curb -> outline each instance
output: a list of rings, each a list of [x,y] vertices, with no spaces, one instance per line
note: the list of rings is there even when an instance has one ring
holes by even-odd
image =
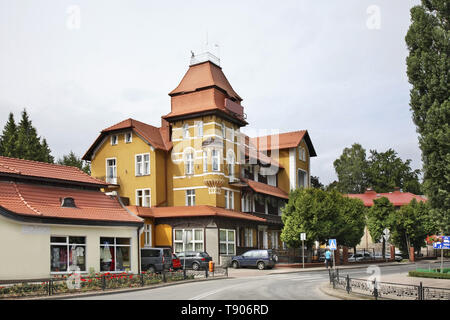
[[[387,264],[369,264],[350,266],[345,266],[338,268],[339,270],[356,269],[362,269],[372,265],[376,265],[379,267],[398,266],[411,265],[416,263],[410,262],[405,263],[397,262],[397,263]],[[270,274],[268,275],[279,274],[289,273],[306,272],[310,272],[319,271],[328,272],[328,269],[322,268],[304,268],[289,267],[291,269],[295,269],[295,271],[277,272],[268,273]],[[279,268],[275,268],[279,270],[283,269],[287,269],[288,267],[277,267]]]
[[[320,286],[319,289],[321,292],[329,296],[340,299],[341,300],[375,300],[374,298],[357,294],[352,293],[348,294],[348,293],[333,289],[329,283],[327,283]]]
[[[39,297],[23,297],[7,299],[3,299],[5,300],[61,300],[77,298],[91,297],[107,295],[126,293],[140,291],[156,289],[160,288],[165,287],[188,283],[197,282],[217,280],[228,279],[232,279],[235,277],[228,277],[223,276],[219,277],[199,279],[184,280],[165,283],[161,284],[157,284],[152,286],[142,287],[127,289],[111,289],[103,291],[98,291],[79,293],[72,294],[58,295]]]

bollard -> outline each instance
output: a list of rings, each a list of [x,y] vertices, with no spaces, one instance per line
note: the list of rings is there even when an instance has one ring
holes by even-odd
[[[144,275],[142,272],[140,275],[140,282],[142,288],[144,285]]]
[[[185,281],[186,279],[186,269],[183,269],[183,277]]]
[[[102,275],[102,290],[104,291],[106,288],[106,277],[103,273]]]
[[[162,273],[163,277],[163,282],[167,282],[166,275],[166,273],[163,269]]]
[[[373,281],[374,290],[373,293],[376,301],[378,298],[378,292],[376,280],[375,278]]]
[[[209,269],[205,268],[205,277],[208,278],[208,270]]]

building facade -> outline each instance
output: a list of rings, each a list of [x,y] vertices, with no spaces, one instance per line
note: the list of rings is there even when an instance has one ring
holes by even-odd
[[[143,226],[143,220],[123,206],[116,197],[107,195],[99,189],[108,187],[105,182],[93,178],[76,168],[19,159],[0,157],[0,243],[2,243],[2,255],[0,266],[0,280],[36,279],[68,274],[77,271],[86,274],[90,272],[139,272],[139,250],[138,235]]]
[[[171,112],[161,117],[161,127],[155,127],[133,119],[128,119],[103,130],[82,158],[91,162],[91,176],[111,184],[105,191],[116,191],[130,210],[146,220],[140,239],[142,246],[169,246],[176,252],[191,250],[208,252],[216,262],[222,264],[231,256],[252,248],[281,248],[280,233],[282,228],[281,209],[287,202],[289,191],[297,187],[310,187],[310,158],[317,156],[307,130],[256,137],[249,137],[241,132],[241,128],[248,125],[241,98],[233,89],[216,60],[212,59],[201,60],[193,59],[188,70],[176,88],[170,92]]]

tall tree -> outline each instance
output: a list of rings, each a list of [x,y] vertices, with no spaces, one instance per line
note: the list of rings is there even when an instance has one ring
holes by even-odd
[[[23,110],[21,120],[18,125],[17,130],[17,138],[15,146],[15,157],[23,159],[39,161],[44,162],[48,162],[53,163],[54,159],[51,155],[51,152],[45,139],[41,142],[36,130],[33,126],[31,121],[26,111],[27,110]]]
[[[413,7],[410,12],[412,22],[405,38],[409,53],[406,61],[407,65],[407,74],[412,87],[410,93],[410,105],[412,112],[412,117],[419,135],[419,143],[422,153],[424,176],[424,188],[434,215],[439,224],[442,233],[450,233],[450,126],[449,75],[450,69],[449,65],[450,45],[450,2],[446,0],[422,0],[420,5]]]
[[[85,173],[90,174],[90,166],[84,161],[81,158],[77,157],[73,151],[69,151],[71,152],[67,155],[64,155],[63,158],[58,159],[57,163],[63,165],[69,166],[73,166],[78,168],[85,172]]]
[[[314,188],[316,188],[324,190],[325,187],[324,186],[319,180],[319,177],[315,176],[311,176],[311,186]]]
[[[368,162],[367,179],[369,185],[375,190],[380,193],[393,191],[397,186],[407,192],[411,192],[415,194],[422,194],[419,179],[420,170],[412,170],[410,166],[411,161],[409,158],[404,162],[393,149],[389,149],[385,152],[378,152],[375,150],[370,150],[370,154]]]
[[[355,143],[349,148],[345,148],[341,156],[335,160],[333,164],[338,177],[337,189],[343,193],[363,193],[367,187],[367,181],[366,174],[368,166],[365,149],[359,143]]]
[[[0,138],[0,155],[8,157],[16,157],[16,151],[17,131],[17,127],[15,122],[13,113],[10,113],[6,124],[3,130],[2,135]]]
[[[282,219],[284,226],[281,236],[282,241],[293,247],[300,245],[300,233],[305,232],[307,238],[306,245],[310,248],[315,240],[324,243],[329,239],[336,239],[338,245],[351,246],[356,246],[360,241],[363,235],[365,222],[364,213],[364,206],[361,200],[346,198],[336,190],[326,191],[315,188],[302,189],[295,190],[290,193],[288,203],[283,209]]]
[[[385,197],[378,198],[380,199],[375,199],[372,207],[368,210],[367,215],[367,223],[369,232],[372,238],[373,242],[377,243],[382,242],[382,254],[383,260],[385,257],[386,241],[383,236],[385,228],[389,230],[391,214],[395,213],[395,209],[392,203]]]
[[[389,218],[389,228],[391,231],[391,242],[395,244],[403,253],[407,252],[409,256],[410,253],[408,248],[413,247],[418,250],[426,245],[425,241],[428,235],[434,234],[437,230],[437,226],[434,221],[434,220],[430,214],[429,205],[425,202],[417,201],[414,198],[408,205],[401,207],[401,209],[394,212]]]

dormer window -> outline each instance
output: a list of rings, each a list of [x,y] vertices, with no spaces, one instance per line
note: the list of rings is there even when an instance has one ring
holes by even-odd
[[[118,135],[112,135],[111,138],[111,145],[117,145],[118,143]]]
[[[129,132],[125,133],[125,143],[131,143],[132,141],[132,132]]]
[[[63,198],[61,203],[61,207],[72,208],[76,208],[75,200],[73,198],[69,197],[64,197],[66,198]]]

